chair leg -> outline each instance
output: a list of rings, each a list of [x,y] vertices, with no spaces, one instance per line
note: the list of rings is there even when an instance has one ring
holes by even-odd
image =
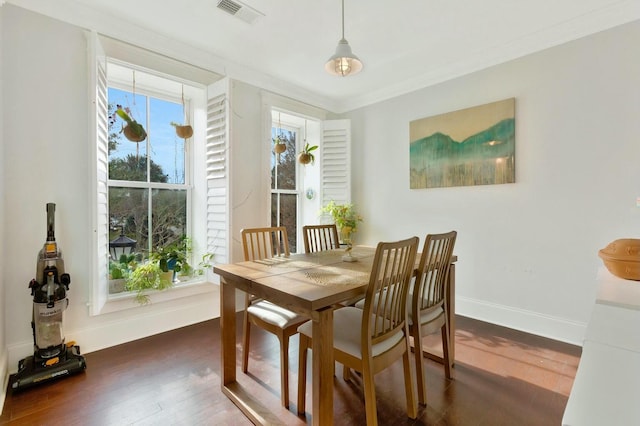
[[[374,376],[371,365],[365,364],[362,372],[364,396],[365,400],[366,418],[366,422],[367,426],[377,426],[377,411]]]
[[[280,341],[280,353],[281,375],[281,398],[282,404],[285,408],[289,409],[289,387],[288,374],[289,370],[288,365],[288,349],[289,337],[284,335],[284,333],[280,333],[278,337]]]
[[[419,327],[414,327],[412,334],[414,345],[414,357],[416,369],[416,378],[418,393],[418,400],[420,404],[426,405],[426,383],[423,359],[422,340],[421,332]]]
[[[403,355],[403,364],[405,387],[406,398],[407,406],[407,414],[411,419],[415,419],[417,416],[417,405],[414,392],[411,366],[410,353],[410,348],[409,343],[407,338],[407,349]]]
[[[307,361],[307,355],[309,344],[309,340],[306,335],[300,334],[299,337],[299,350],[298,373],[298,384],[297,407],[297,411],[299,415],[304,415],[305,411],[306,387]]]
[[[242,370],[245,375],[248,371],[249,346],[250,340],[250,326],[249,315],[246,309],[244,315],[243,333],[242,356],[243,354],[242,363]]]
[[[441,332],[443,348],[443,362],[445,369],[445,375],[447,379],[452,379],[451,373],[451,369],[453,363],[449,353],[450,343],[448,322],[445,316],[445,325],[441,328]]]

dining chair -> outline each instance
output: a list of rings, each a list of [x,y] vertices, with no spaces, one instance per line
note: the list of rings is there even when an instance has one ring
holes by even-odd
[[[335,249],[340,247],[338,232],[335,224],[323,224],[321,225],[307,225],[303,226],[304,245],[305,253],[312,253],[320,251]]]
[[[367,425],[377,425],[377,418],[374,375],[388,367],[400,357],[403,361],[407,413],[410,418],[415,419],[417,415],[417,407],[414,392],[410,359],[409,337],[406,318],[408,287],[414,269],[416,254],[419,238],[413,237],[405,240],[394,242],[381,242],[377,246],[368,285],[366,290],[364,310],[349,306],[336,309],[333,315],[333,352],[335,361],[362,373]],[[298,414],[305,414],[307,353],[312,344],[312,322],[308,321],[297,328],[300,335],[298,382]]]
[[[281,386],[281,400],[284,407],[289,408],[288,354],[289,337],[297,333],[297,326],[309,319],[266,300],[258,298],[247,293],[245,297],[245,306],[243,328],[243,348],[242,369],[244,373],[248,373],[248,365],[250,341],[250,328],[252,324],[257,326],[277,336],[280,344]],[[261,228],[242,229],[241,234],[245,261],[255,261],[290,256],[286,227],[265,227]]]
[[[450,342],[449,337],[449,326],[446,297],[448,293],[447,288],[452,255],[457,235],[456,230],[447,233],[435,234],[430,234],[426,236],[414,284],[410,287],[408,299],[409,303],[408,320],[409,332],[413,339],[414,352],[419,403],[426,405],[426,384],[423,360],[422,337],[441,331],[444,369],[446,377],[451,380],[451,369],[454,361],[449,355]]]

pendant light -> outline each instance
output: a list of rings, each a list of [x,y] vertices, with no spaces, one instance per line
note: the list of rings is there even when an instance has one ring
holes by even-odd
[[[334,55],[329,59],[325,65],[325,69],[328,73],[345,77],[349,75],[355,74],[361,71],[364,66],[357,56],[352,53],[350,46],[344,36],[344,0],[342,0],[342,37],[338,44]]]

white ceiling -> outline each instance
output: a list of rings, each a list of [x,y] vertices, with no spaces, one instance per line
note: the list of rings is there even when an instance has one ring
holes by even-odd
[[[67,0],[65,10],[57,0],[57,10],[49,0],[7,0],[12,3],[51,15],[61,15],[78,25],[91,14],[117,37],[119,32],[124,36],[134,25],[166,40],[180,42],[206,52],[216,59],[216,72],[234,77],[243,75],[271,82],[271,86],[293,86],[302,97],[315,100],[317,105],[339,112],[348,110],[446,80],[640,18],[640,0],[345,0],[345,37],[365,65],[361,74],[344,78],[329,75],[323,70],[324,63],[333,53],[341,34],[341,0],[241,0],[245,4],[265,14],[251,25],[218,9],[218,0]]]

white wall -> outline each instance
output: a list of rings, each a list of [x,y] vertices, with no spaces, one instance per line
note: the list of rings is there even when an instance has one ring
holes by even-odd
[[[640,38],[640,22],[632,23],[451,81],[348,113],[352,120],[354,199],[365,218],[358,235],[369,243],[414,235],[424,238],[427,233],[456,229],[459,233],[455,251],[459,256],[457,271],[457,313],[580,344],[595,295],[596,271],[602,264],[596,253],[614,238],[640,237],[640,209],[635,206],[640,192],[640,51],[635,44]],[[420,118],[512,97],[516,98],[516,184],[415,190],[409,190],[409,122]]]
[[[0,274],[0,307],[2,307],[2,313],[0,316],[0,406],[2,406],[5,393],[8,367],[7,362],[7,355],[5,333],[5,325],[8,320],[6,316],[5,301],[5,279],[4,274]],[[4,36],[3,15],[3,9],[0,2],[0,165],[4,165],[4,147],[5,143],[4,132],[4,117],[3,113],[4,97],[3,92],[4,80],[3,76],[4,64],[3,55],[1,47],[3,43]],[[4,221],[5,213],[4,167],[0,167],[0,237],[4,234],[5,225]],[[4,270],[6,264],[4,260],[5,244],[5,238],[0,238],[0,272]]]
[[[33,353],[33,343],[30,325],[32,306],[28,283],[35,275],[37,254],[46,238],[46,202],[56,202],[56,237],[64,255],[66,269],[72,279],[69,293],[70,305],[65,315],[65,334],[68,340],[75,340],[85,353],[214,317],[219,308],[213,293],[182,298],[170,303],[157,303],[143,308],[131,303],[133,309],[92,317],[88,315],[91,239],[89,147],[92,139],[88,133],[88,72],[85,34],[81,29],[10,5],[4,5],[2,19],[3,32],[2,49],[4,87],[3,136],[4,160],[1,165],[5,186],[3,213],[4,230],[1,234],[5,251],[1,261],[12,267],[3,269],[0,285],[4,280],[5,300],[3,306],[5,341],[1,348],[8,348],[8,367],[15,372],[19,359]]]
[[[263,120],[263,113],[260,89],[250,85],[234,81],[231,88],[230,114],[231,119],[230,130],[231,134],[229,146],[231,193],[230,197],[231,207],[231,261],[243,261],[242,246],[240,235],[241,229],[252,227],[269,226],[270,220],[269,211],[270,207],[269,200],[270,177],[269,171],[265,166],[265,144],[261,132]]]

